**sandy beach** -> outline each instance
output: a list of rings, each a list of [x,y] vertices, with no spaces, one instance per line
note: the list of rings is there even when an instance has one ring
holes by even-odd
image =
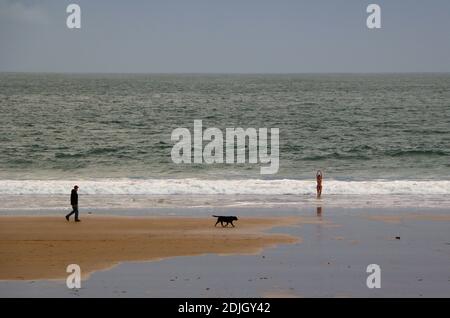
[[[249,254],[258,253],[267,247],[298,242],[300,238],[284,234],[264,233],[273,227],[294,225],[302,219],[294,217],[259,218],[255,217],[243,218],[236,222],[236,227],[223,228],[219,225],[214,228],[215,218],[171,217],[129,217],[107,216],[86,216],[81,223],[67,222],[61,217],[15,217],[1,216],[0,221],[0,280],[60,279],[67,277],[66,266],[73,263],[80,265],[83,277],[86,278],[94,271],[106,269],[125,261],[147,261],[180,256],[207,254]],[[302,222],[308,222],[307,218]]]
[[[27,216],[0,216],[0,296],[7,297],[284,297],[448,297],[450,293],[450,243],[448,233],[450,219],[446,209],[340,209],[311,207],[304,209],[256,209],[236,208],[219,210],[224,215],[239,215],[235,228],[214,227],[215,219],[208,215],[210,209],[172,209],[173,216],[150,214],[163,212],[148,210],[148,216],[120,216],[98,211],[93,214],[82,214],[82,223],[67,222],[60,216],[31,215]],[[80,289],[68,289],[65,284],[67,264],[79,264],[82,271],[82,284]],[[369,264],[378,264],[382,269],[380,289],[369,289],[366,285],[367,274],[366,269]]]

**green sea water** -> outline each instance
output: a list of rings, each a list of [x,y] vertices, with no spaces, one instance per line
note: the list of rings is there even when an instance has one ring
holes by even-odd
[[[170,152],[174,143],[170,140],[171,132],[178,127],[186,127],[192,131],[194,119],[202,119],[204,127],[280,128],[280,168],[278,173],[265,178],[280,179],[306,179],[311,177],[316,169],[324,169],[327,175],[339,180],[404,179],[450,179],[450,74],[374,75],[184,75],[6,74],[0,74],[0,179],[59,179],[84,177],[107,178],[261,178],[258,165],[229,165],[225,164],[177,165],[172,163]]]

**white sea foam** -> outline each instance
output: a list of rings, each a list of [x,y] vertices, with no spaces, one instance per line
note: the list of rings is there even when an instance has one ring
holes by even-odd
[[[0,195],[56,195],[67,194],[75,184],[80,185],[80,194],[95,195],[221,195],[306,195],[315,193],[315,181],[285,179],[281,180],[259,180],[253,179],[231,180],[206,180],[190,178],[191,179],[103,179],[81,180],[0,180]],[[400,180],[395,181],[385,180],[359,181],[347,181],[325,180],[322,193],[334,195],[383,195],[387,194],[398,195],[450,195],[450,181],[446,180],[426,181]]]

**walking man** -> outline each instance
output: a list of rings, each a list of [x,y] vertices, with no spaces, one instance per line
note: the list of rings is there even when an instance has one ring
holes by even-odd
[[[80,220],[78,216],[79,213],[78,208],[78,194],[77,192],[79,187],[76,185],[75,185],[71,192],[71,198],[72,212],[67,215],[66,216],[66,220],[69,221],[70,216],[73,214],[75,214],[75,222],[80,222]]]

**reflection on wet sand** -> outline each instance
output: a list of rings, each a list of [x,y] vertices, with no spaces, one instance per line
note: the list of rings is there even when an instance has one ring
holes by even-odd
[[[316,207],[316,214],[320,222],[317,225],[316,232],[318,233],[316,234],[318,239],[321,240],[322,236],[322,219],[323,221],[322,214],[322,208],[323,207],[320,206]]]
[[[321,207],[317,207],[316,210],[317,215],[321,220],[322,218],[322,207],[320,206]]]

